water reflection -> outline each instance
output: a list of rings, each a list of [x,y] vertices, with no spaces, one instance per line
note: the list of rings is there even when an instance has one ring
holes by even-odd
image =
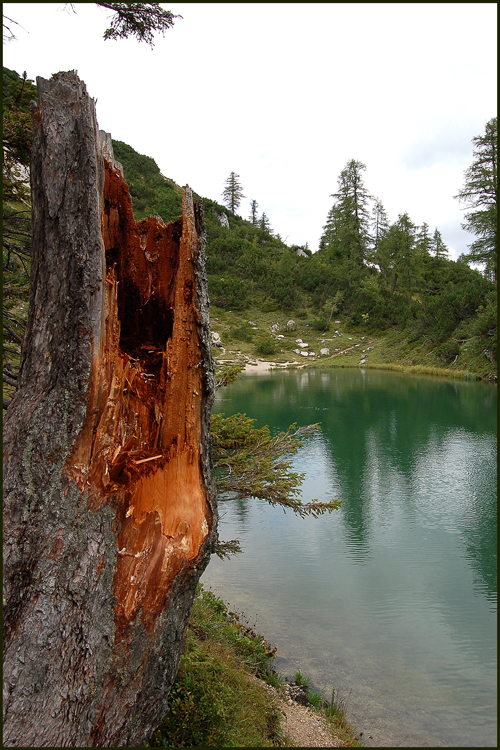
[[[269,423],[271,417],[273,431],[285,430],[293,420],[301,425],[319,421],[323,432],[312,440],[296,461],[297,469],[308,472],[303,498],[326,500],[336,497],[345,501],[342,510],[343,521],[354,559],[360,563],[369,558],[373,527],[387,522],[388,515],[404,508],[408,518],[427,525],[437,523],[464,537],[467,551],[485,588],[493,599],[496,594],[496,522],[496,389],[488,385],[373,371],[332,371],[306,370],[299,373],[272,373],[267,377],[249,377],[231,386],[231,401],[223,403],[221,410],[229,413],[239,410],[257,418],[257,426]]]
[[[274,372],[268,377],[248,377],[224,390],[215,410],[231,413],[241,410],[277,432],[296,422],[300,425],[321,421],[322,432],[311,437],[293,462],[296,470],[306,472],[302,499],[343,499],[342,509],[325,518],[303,520],[260,502],[241,501],[220,507],[226,514],[220,533],[224,539],[241,538],[246,553],[226,563],[210,562],[207,580],[224,585],[222,593],[248,612],[261,612],[263,630],[279,647],[282,663],[303,667],[328,694],[332,687],[355,691],[351,706],[357,725],[377,735],[368,745],[459,745],[488,746],[496,743],[495,712],[491,697],[495,694],[496,598],[496,388],[486,385],[388,373],[341,371]]]

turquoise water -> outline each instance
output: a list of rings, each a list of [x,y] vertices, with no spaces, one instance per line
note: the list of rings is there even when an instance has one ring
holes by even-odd
[[[496,388],[490,385],[386,372],[355,370],[307,371],[248,376],[219,392],[214,411],[247,413],[276,432],[296,421],[299,425],[321,422],[322,431],[309,439],[294,459],[295,468],[305,473],[303,500],[336,498],[344,501],[341,509],[318,519],[302,519],[258,500],[221,502],[220,538],[241,540],[244,553],[225,562],[213,557],[202,581],[247,617],[278,649],[277,669],[288,675],[300,668],[329,699],[334,688],[347,703],[348,716],[367,746],[497,746],[496,719]]]

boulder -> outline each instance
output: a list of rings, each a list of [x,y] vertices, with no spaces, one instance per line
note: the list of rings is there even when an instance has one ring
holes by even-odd
[[[230,229],[229,224],[227,216],[222,211],[218,216],[218,218],[222,227],[225,228]]]

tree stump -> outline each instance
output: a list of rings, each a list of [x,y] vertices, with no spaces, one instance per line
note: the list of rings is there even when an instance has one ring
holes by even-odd
[[[114,161],[110,136],[98,130],[94,103],[75,71],[37,80],[38,106],[33,105],[34,134],[31,169],[33,225],[32,290],[17,391],[6,414],[4,445],[4,746],[142,747],[166,713],[168,693],[178,669],[196,585],[215,543],[217,515],[209,455],[209,427],[214,388],[205,264],[205,233],[202,206],[185,187],[182,218],[166,225],[158,217],[134,222],[129,192],[119,164]]]

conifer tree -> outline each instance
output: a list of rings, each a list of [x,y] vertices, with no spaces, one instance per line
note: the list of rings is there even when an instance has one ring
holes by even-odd
[[[436,228],[430,244],[430,252],[432,252],[436,258],[448,258],[448,249],[442,238],[440,231]]]
[[[229,176],[226,181],[226,186],[222,194],[224,203],[229,210],[234,214],[236,209],[241,205],[241,199],[245,197],[243,194],[242,187],[239,181],[240,176],[233,171],[231,171]]]
[[[260,228],[269,232],[270,233],[272,233],[271,225],[267,216],[265,213],[263,213],[260,220],[259,225]]]
[[[432,244],[432,239],[429,233],[429,226],[425,221],[418,230],[416,240],[418,249],[421,254],[425,255],[429,254]]]
[[[338,256],[345,263],[347,274],[350,287],[354,278],[360,276],[368,253],[369,231],[368,203],[370,196],[363,183],[362,172],[367,168],[361,162],[351,159],[342,171],[338,180],[338,191],[331,196],[335,201],[334,205],[328,215],[320,246],[329,248],[334,256]]]
[[[471,140],[474,146],[472,165],[465,171],[465,184],[456,197],[459,201],[463,202],[468,213],[462,227],[478,237],[469,247],[470,252],[464,256],[465,261],[482,264],[484,268],[485,275],[496,283],[497,271],[497,116],[486,122],[485,135],[475,137]]]
[[[249,219],[255,227],[256,226],[258,225],[258,219],[257,214],[258,204],[257,202],[254,198],[251,202],[251,212],[249,218]]]
[[[396,223],[392,225],[380,245],[378,256],[382,274],[391,284],[390,289],[392,295],[397,288],[408,290],[414,286],[421,276],[421,256],[417,249],[416,227],[408,215],[404,213],[399,215]]]
[[[373,197],[374,205],[372,209],[371,232],[372,249],[371,256],[373,261],[378,265],[377,258],[381,241],[386,235],[389,230],[390,225],[387,214],[381,200],[375,197]]]

